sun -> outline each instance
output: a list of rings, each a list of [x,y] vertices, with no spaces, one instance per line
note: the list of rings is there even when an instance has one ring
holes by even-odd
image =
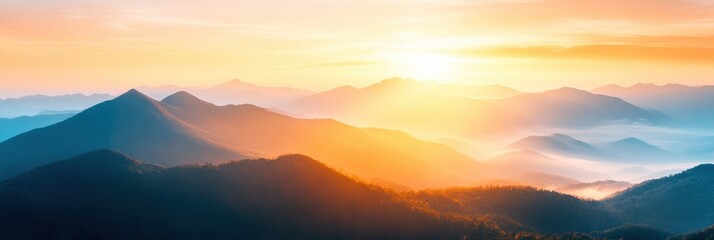
[[[420,80],[438,81],[441,82],[447,81],[451,73],[454,61],[451,57],[438,55],[409,55],[402,58],[403,63],[406,69],[406,73],[409,77]]]

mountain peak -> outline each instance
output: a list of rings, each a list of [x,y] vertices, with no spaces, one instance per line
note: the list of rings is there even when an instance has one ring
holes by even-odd
[[[117,100],[129,100],[140,101],[138,100],[145,101],[152,101],[152,99],[135,89],[130,89],[130,90],[121,95],[114,99]]]
[[[257,85],[250,83],[238,79],[234,79],[227,82],[216,85],[214,88],[230,88],[253,87],[257,87]]]
[[[556,89],[547,91],[544,93],[555,93],[559,94],[576,95],[591,95],[593,94],[587,91],[571,87],[563,87]]]
[[[192,107],[201,106],[207,106],[214,105],[201,99],[185,91],[179,91],[164,98],[161,102],[175,107],[181,107],[194,106]]]
[[[628,137],[616,141],[616,142],[623,143],[633,143],[642,144],[642,143],[646,144],[646,142],[645,142],[640,139],[633,137]]]

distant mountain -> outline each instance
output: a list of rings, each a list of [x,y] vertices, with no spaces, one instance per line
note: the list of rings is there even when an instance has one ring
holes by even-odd
[[[419,132],[433,133],[464,137],[487,134],[500,134],[504,132],[547,127],[573,128],[590,127],[613,123],[666,124],[670,118],[663,114],[639,108],[620,99],[569,88],[565,88],[538,93],[529,93],[501,99],[476,99],[459,94],[452,94],[439,88],[410,79],[392,78],[363,88],[341,87],[302,98],[285,107],[285,111],[291,111],[307,116],[332,118],[356,124]]]
[[[175,166],[181,164],[204,162],[217,162],[241,159],[247,156],[218,143],[218,139],[202,130],[189,125],[169,113],[168,106],[147,97],[134,89],[114,99],[96,105],[68,119],[53,125],[24,133],[0,143],[0,179],[4,179],[21,173],[36,167],[85,152],[98,149],[108,148],[124,152],[144,159],[148,162],[168,166]]]
[[[592,93],[582,90],[565,87],[538,93],[527,93],[499,101],[499,106],[509,111],[527,118],[527,125],[533,127],[568,127],[573,128],[594,126],[611,123],[666,124],[670,118],[661,113],[655,111],[642,109],[618,98]]]
[[[14,98],[0,99],[0,118],[12,118],[22,116],[30,116],[39,114],[44,111],[83,110],[91,106],[107,100],[111,100],[112,96],[105,94],[94,94],[90,95],[76,94],[70,95],[51,96],[41,95],[35,95],[18,98]]]
[[[179,86],[175,85],[168,85],[152,86],[154,87],[143,85],[145,86],[141,86],[134,88],[138,91],[152,98],[157,99],[162,99],[174,93],[181,91],[188,91],[193,92],[199,90],[198,88],[184,87]]]
[[[648,143],[638,138],[630,137],[614,141],[594,144],[585,142],[564,134],[555,133],[555,134],[544,136],[529,136],[512,143],[507,147],[515,149],[523,149],[569,157],[580,158],[590,160],[604,160],[614,162],[641,162],[670,161],[673,159],[679,159],[676,154],[666,151],[658,147]]]
[[[12,137],[24,132],[37,128],[48,126],[64,120],[74,115],[74,113],[65,113],[63,114],[43,114],[32,116],[25,116],[13,118],[0,118],[0,142],[4,141]]]
[[[607,200],[606,203],[616,209],[631,222],[642,223],[680,233],[703,228],[711,225],[714,221],[714,197],[714,164],[704,164],[675,175],[641,183]]]
[[[706,159],[710,159],[714,154],[714,136],[708,136],[704,137],[700,137],[692,140],[689,147],[685,151],[685,153],[694,156],[700,156]]]
[[[711,110],[714,106],[714,86],[689,86],[678,84],[657,85],[653,84],[637,84],[629,87],[624,87],[617,85],[609,85],[594,89],[593,92],[621,98],[627,101],[639,106],[658,110],[672,117],[678,122],[680,127],[709,127],[713,126],[714,114]]]
[[[417,208],[398,195],[370,185],[363,184],[338,173],[315,160],[299,155],[285,156],[272,160],[247,160],[218,165],[174,167],[169,169],[143,163],[112,151],[96,151],[41,167],[0,183],[0,234],[5,239],[263,239],[456,239],[464,237],[478,239],[506,239],[498,228],[480,221],[445,216]]]
[[[586,232],[605,229],[620,225],[621,221],[617,217],[601,206],[600,202],[582,200],[572,196],[554,192],[524,187],[478,187],[476,188],[462,188],[439,190],[428,190],[417,192],[415,198],[422,200],[430,207],[440,212],[466,215],[470,216],[487,215],[504,216],[543,232]]]
[[[405,185],[416,188],[446,186],[463,184],[480,177],[480,164],[467,156],[443,145],[422,141],[400,132],[377,129],[366,129],[353,127],[333,120],[321,119],[300,119],[287,116],[251,105],[239,105],[217,106],[202,100],[186,92],[180,92],[163,99],[162,103],[172,107],[168,109],[173,115],[187,123],[204,130],[220,138],[224,143],[247,152],[254,152],[264,156],[275,156],[288,153],[299,153],[308,155],[340,170],[363,177],[367,180],[378,179]]]
[[[546,136],[530,136],[517,141],[508,146],[511,148],[523,149],[554,154],[571,157],[584,158],[588,159],[593,158],[600,159],[608,157],[608,154],[589,144],[567,135],[557,133]]]
[[[613,155],[617,155],[621,158],[628,159],[638,159],[642,161],[662,160],[667,159],[672,156],[672,154],[658,147],[637,138],[631,137],[603,144],[600,149]]]
[[[137,89],[156,99],[162,99],[176,92],[183,91],[189,92],[199,97],[208,101],[219,105],[234,104],[251,104],[269,108],[281,107],[303,97],[305,97],[315,93],[308,90],[285,87],[270,87],[262,86],[238,80],[232,80],[207,88],[185,87],[181,87],[173,85],[168,85],[156,87],[148,87],[144,86]]]
[[[427,85],[411,79],[391,78],[363,88],[356,88],[348,86],[339,87],[332,90],[315,94],[298,100],[287,106],[285,110],[299,113],[307,116],[331,118],[362,125],[395,129],[422,130],[440,132],[464,132],[467,136],[470,131],[463,126],[479,126],[489,123],[493,126],[497,122],[478,117],[478,113],[483,113],[483,109],[489,107],[481,105],[486,103],[468,98],[444,93]]]

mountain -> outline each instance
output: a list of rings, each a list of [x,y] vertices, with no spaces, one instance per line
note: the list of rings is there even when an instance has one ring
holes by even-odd
[[[265,107],[275,107],[282,106],[303,97],[305,97],[315,93],[308,90],[285,87],[271,87],[261,86],[239,80],[232,80],[209,88],[197,91],[196,94],[202,98],[214,103],[221,104],[240,104],[247,103]]]
[[[355,181],[308,157],[297,155],[283,156],[273,160],[246,160],[218,165],[190,166],[166,168],[144,163],[113,151],[99,150],[47,165],[0,183],[0,233],[4,239],[251,239],[455,239],[464,237],[483,239],[506,239],[498,228],[480,221],[445,216],[415,207],[397,194]]]
[[[11,118],[15,117],[36,115],[44,111],[82,110],[101,102],[111,99],[112,96],[105,94],[94,94],[90,95],[76,94],[70,95],[51,96],[41,95],[35,95],[18,98],[12,98],[0,99],[0,118]]]
[[[672,117],[678,122],[680,127],[694,127],[699,128],[712,126],[712,120],[714,120],[714,114],[711,110],[714,106],[714,86],[689,86],[678,84],[657,85],[653,84],[644,84],[640,83],[629,87],[624,87],[617,85],[609,85],[594,89],[593,92],[599,93],[620,98],[639,106],[658,110]]]
[[[394,129],[420,134],[471,137],[479,134],[496,133],[508,125],[497,118],[483,117],[493,115],[504,116],[497,107],[483,100],[479,100],[442,90],[437,86],[429,85],[412,79],[390,78],[363,88],[356,88],[349,86],[340,87],[299,99],[285,107],[285,111],[298,113],[302,115],[320,118],[331,118],[358,125]]]
[[[611,123],[629,123],[662,125],[667,123],[670,119],[665,115],[655,111],[642,109],[618,98],[592,93],[582,90],[565,87],[538,93],[527,93],[499,101],[498,105],[527,119],[526,125],[532,127],[563,127],[570,128],[589,127]]]
[[[608,154],[589,144],[564,134],[555,133],[547,136],[530,136],[517,141],[509,145],[510,148],[524,149],[533,151],[550,153],[564,156],[580,158],[605,158]]]
[[[181,91],[190,91],[192,92],[198,90],[197,88],[183,87],[175,85],[168,85],[152,86],[154,87],[144,85],[136,88],[135,89],[140,92],[152,98],[157,99],[162,99],[174,93]]]
[[[332,118],[360,125],[396,129],[421,134],[433,134],[472,138],[479,135],[500,134],[527,129],[540,129],[544,127],[573,128],[592,127],[606,124],[621,123],[646,124],[666,124],[669,118],[663,114],[639,108],[620,99],[569,88],[565,88],[538,93],[528,93],[501,99],[476,99],[459,94],[452,94],[437,87],[409,79],[391,78],[360,89],[346,86],[304,97],[285,107],[285,111],[298,113],[307,116]]]
[[[708,136],[704,137],[699,137],[692,140],[688,148],[684,151],[688,154],[692,156],[699,156],[705,159],[710,159],[714,154],[714,136]]]
[[[228,145],[264,156],[275,156],[288,153],[299,153],[308,155],[342,171],[362,177],[367,180],[376,179],[392,182],[416,188],[460,185],[472,181],[479,177],[480,164],[467,156],[443,145],[422,141],[400,132],[377,129],[356,128],[333,120],[323,119],[300,119],[287,116],[252,105],[237,105],[217,106],[202,100],[186,92],[180,92],[163,99],[162,103],[168,105],[172,115],[191,125],[204,130],[219,138]]]
[[[44,114],[32,116],[25,116],[13,118],[0,118],[0,142],[4,141],[12,137],[24,132],[37,128],[48,126],[53,124],[64,120],[74,115],[74,113],[63,113],[59,114]]]
[[[647,161],[656,160],[660,160],[667,159],[672,154],[658,147],[637,138],[631,137],[622,139],[604,144],[599,148],[604,151],[625,159],[643,160]]]
[[[189,125],[171,115],[164,104],[151,99],[134,89],[114,99],[98,104],[70,118],[56,124],[24,133],[0,143],[0,179],[4,179],[21,173],[36,167],[85,152],[98,149],[109,148],[139,157],[150,163],[171,166],[190,163],[226,161],[240,159],[246,156],[219,143],[216,138],[202,130]]]
[[[283,106],[300,98],[313,94],[315,93],[308,90],[285,87],[272,87],[262,86],[242,81],[237,79],[206,88],[190,87],[183,87],[172,85],[168,85],[153,87],[142,86],[137,89],[147,95],[157,99],[162,99],[176,92],[182,91],[189,92],[207,101],[221,105],[232,104],[251,104],[263,107],[274,108]]]
[[[477,187],[475,188],[462,188],[420,191],[415,194],[415,198],[425,202],[427,206],[443,213],[459,214],[469,216],[490,215],[506,217],[542,232],[586,232],[605,229],[620,225],[621,221],[614,215],[604,208],[600,202],[582,200],[572,196],[544,190],[538,190],[526,187]]]
[[[700,229],[712,225],[714,217],[714,205],[710,204],[714,201],[714,185],[710,184],[714,181],[714,164],[703,164],[675,175],[654,180],[646,181],[616,195],[606,201],[606,203],[619,211],[628,221],[641,223],[679,233]]]
[[[661,154],[667,152],[660,148],[650,144],[640,139],[631,137],[626,138],[609,143],[607,145],[608,150],[613,150],[619,152],[631,152],[644,153],[648,152]]]

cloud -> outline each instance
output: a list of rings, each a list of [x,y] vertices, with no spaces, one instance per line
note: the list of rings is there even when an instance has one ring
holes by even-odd
[[[472,51],[471,54],[477,56],[516,58],[555,59],[584,59],[607,60],[626,60],[649,61],[693,62],[704,62],[709,63],[714,62],[714,48],[694,47],[646,47],[630,45],[580,45],[565,48],[548,46],[516,47],[506,47]]]

